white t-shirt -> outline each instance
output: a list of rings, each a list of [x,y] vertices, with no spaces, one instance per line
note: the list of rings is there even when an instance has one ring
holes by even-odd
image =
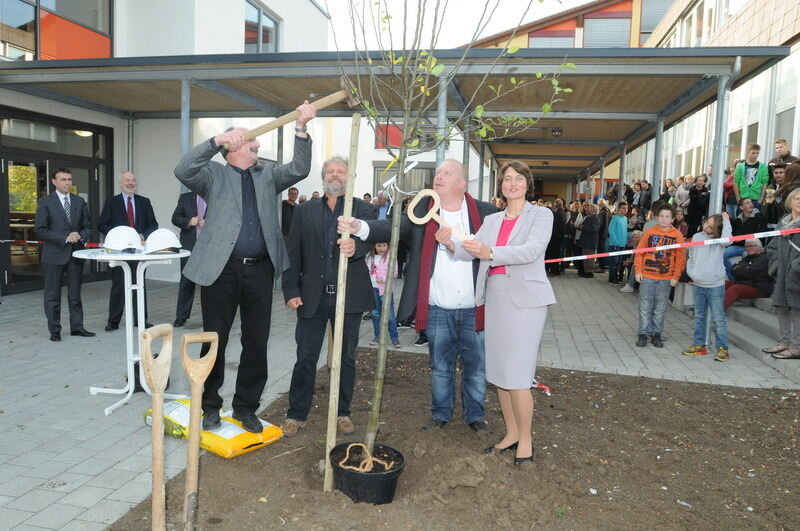
[[[472,261],[457,260],[443,245],[439,243],[429,292],[429,304],[434,305],[447,309],[463,309],[475,307],[475,294]],[[441,209],[440,214],[451,228],[459,225],[465,233],[469,233],[468,209],[464,198],[459,211],[451,212]]]

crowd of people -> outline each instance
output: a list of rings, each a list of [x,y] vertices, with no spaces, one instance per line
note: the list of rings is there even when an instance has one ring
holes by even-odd
[[[527,163],[507,161],[498,171],[498,197],[487,203],[468,194],[468,171],[458,160],[445,160],[436,170],[432,186],[440,198],[440,215],[448,224],[410,222],[407,200],[393,211],[385,193],[353,199],[351,211],[343,212],[350,163],[342,157],[332,157],[322,164],[322,193],[305,201],[293,185],[309,175],[312,151],[306,125],[317,113],[307,101],[298,107],[293,159],[284,165],[259,164],[259,140],[245,138],[245,129],[232,128],[195,146],[180,159],[174,175],[191,191],[181,195],[172,220],[181,230],[181,240],[193,253],[182,265],[182,279],[174,326],[182,326],[188,318],[196,284],[200,286],[203,329],[220,335],[215,365],[205,383],[202,401],[204,430],[219,428],[228,339],[237,311],[241,317],[241,351],[233,401],[233,415],[247,431],[260,432],[263,428],[256,414],[267,379],[267,356],[274,278],[280,274],[285,302],[296,314],[297,359],[293,369],[283,434],[290,437],[306,426],[314,394],[316,369],[327,325],[334,326],[339,256],[348,258],[337,427],[343,435],[356,431],[349,412],[356,378],[355,353],[363,315],[372,319],[377,343],[382,304],[389,298],[389,341],[399,346],[398,328],[412,324],[420,334],[417,344],[427,344],[431,361],[431,416],[420,428],[425,431],[443,428],[453,419],[457,361],[461,367],[462,420],[476,432],[489,431],[484,408],[487,381],[496,387],[505,426],[503,438],[483,451],[492,455],[512,450],[516,467],[532,460],[532,384],[549,305],[557,302],[548,277],[561,275],[570,265],[568,259],[546,265],[544,260],[710,239],[771,228],[800,228],[800,165],[777,140],[777,157],[767,165],[757,162],[758,146],[748,146],[748,157],[729,171],[733,189],[723,199],[724,213],[706,216],[710,198],[705,175],[667,180],[660,194],[646,181],[637,181],[594,201],[532,200],[535,187]],[[800,234],[763,241],[749,239],[742,246],[707,245],[685,249],[659,249],[622,256],[570,261],[583,279],[602,273],[623,291],[639,291],[638,346],[664,347],[662,334],[670,290],[683,280],[695,285],[695,343],[682,352],[687,355],[707,354],[706,319],[712,319],[719,362],[729,359],[724,309],[739,299],[771,296],[781,330],[778,344],[763,348],[775,358],[800,358]],[[83,327],[80,300],[79,268],[70,253],[87,241],[90,231],[84,201],[70,192],[71,173],[60,167],[53,175],[54,192],[37,213],[36,230],[45,241],[45,308],[52,340],[60,341],[60,303],[54,290],[68,274],[72,335],[91,336]],[[120,178],[122,193],[109,199],[100,218],[102,233],[119,224],[134,227],[143,238],[157,226],[148,199],[135,193],[135,175],[125,171]],[[398,267],[390,267],[387,255],[392,216],[401,216]],[[395,317],[393,294],[385,288],[391,269],[404,280]],[[118,328],[120,313],[114,281],[106,331]],[[422,218],[433,205],[432,200],[417,203],[414,214]],[[288,199],[278,208],[273,197],[288,189]],[[226,164],[212,160],[219,152]]]
[[[722,214],[707,216],[711,194],[708,185],[711,168],[705,174],[666,179],[659,195],[646,180],[637,180],[620,190],[615,185],[604,198],[571,201],[567,206],[560,198],[551,202],[540,199],[537,204],[553,209],[554,222],[546,259],[580,256],[723,237],[744,235],[797,226],[792,204],[800,190],[800,160],[790,154],[785,139],[775,141],[775,157],[766,164],[759,162],[760,146],[753,144],[747,147],[747,157],[724,171]],[[661,336],[664,313],[673,288],[680,282],[693,284],[697,325],[693,346],[682,352],[687,355],[707,354],[705,330],[708,307],[716,333],[717,361],[727,361],[729,357],[724,313],[736,300],[772,297],[781,332],[780,343],[763,349],[777,358],[800,358],[800,329],[797,312],[792,310],[789,286],[800,283],[800,236],[764,238],[678,250],[549,263],[547,269],[549,276],[557,276],[573,266],[582,279],[608,273],[608,283],[624,284],[619,291],[640,293],[640,317],[637,344],[644,347],[649,341],[656,347],[664,346]],[[778,260],[787,260],[790,268],[779,267]]]

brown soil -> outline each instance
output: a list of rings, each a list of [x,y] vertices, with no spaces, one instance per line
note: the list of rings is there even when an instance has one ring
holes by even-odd
[[[537,375],[554,390],[551,398],[536,390],[534,428],[535,463],[517,469],[511,465],[513,455],[484,456],[482,449],[501,439],[502,421],[494,391],[487,392],[487,417],[495,432],[477,435],[457,415],[444,429],[422,434],[418,429],[429,413],[428,355],[390,353],[379,441],[402,451],[406,461],[394,502],[387,505],[356,504],[339,492],[323,494],[319,463],[323,459],[327,400],[327,372],[320,371],[314,406],[308,425],[298,435],[229,461],[210,454],[202,457],[200,473],[199,529],[234,529],[531,529],[541,526],[569,529],[681,529],[800,528],[800,396],[792,391],[735,388],[541,368]],[[373,349],[359,352],[357,385],[352,416],[359,430],[366,426],[375,356]],[[167,485],[168,526],[180,527],[184,475],[180,475]],[[114,525],[111,529],[149,529],[150,501],[146,500]],[[272,404],[262,417],[277,424],[283,418],[287,403],[285,397]]]

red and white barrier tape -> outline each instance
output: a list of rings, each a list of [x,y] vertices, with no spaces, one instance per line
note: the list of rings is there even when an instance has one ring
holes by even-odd
[[[800,232],[800,228],[789,229],[770,231],[708,240],[694,241],[655,247],[648,247],[609,252],[600,253],[545,260],[545,263],[555,263],[597,258],[626,255],[673,249],[694,247],[754,239],[779,236],[784,236]]]
[[[4,243],[7,244],[35,244],[40,245],[44,243],[43,241],[16,240],[0,240],[0,244]],[[83,246],[94,248],[102,248],[102,245],[98,243],[87,243]]]
[[[545,263],[555,263],[606,257],[618,256],[681,248],[686,248],[755,239],[779,236],[784,236],[797,233],[800,233],[800,228],[789,229],[770,231],[734,236],[726,238],[720,238],[693,242],[691,241],[678,244],[674,244],[662,246],[641,248],[585,255],[581,255],[562,258],[545,260]],[[0,243],[33,244],[41,244],[44,242],[38,241],[14,240],[0,240]],[[85,247],[102,248],[102,245],[97,243],[86,243]]]

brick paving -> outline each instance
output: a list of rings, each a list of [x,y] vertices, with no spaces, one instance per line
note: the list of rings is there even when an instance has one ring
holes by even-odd
[[[50,343],[42,308],[42,292],[34,292],[4,297],[0,309],[0,530],[48,529],[83,530],[104,529],[150,494],[150,435],[141,415],[149,406],[149,398],[140,392],[108,417],[102,410],[117,400],[115,395],[89,395],[88,386],[121,387],[124,383],[124,331],[104,332],[109,282],[84,284],[83,295],[86,328],[97,333],[95,339],[64,336],[62,343]],[[634,344],[638,308],[636,295],[622,293],[601,279],[580,279],[570,272],[553,280],[559,304],[552,307],[540,355],[540,366],[746,387],[799,388],[798,383],[784,377],[758,359],[733,347],[729,363],[714,362],[711,356],[689,359],[678,354],[690,341],[692,322],[688,316],[671,308],[667,316],[665,349],[637,348]],[[282,303],[282,294],[276,290],[269,348],[269,382],[261,400],[264,407],[288,389],[295,355],[294,316]],[[154,323],[173,322],[177,285],[168,283],[149,282],[150,320]],[[167,477],[178,475],[185,465],[185,441],[165,438]],[[173,362],[169,393],[188,393],[188,384],[179,363]],[[227,362],[226,381],[222,391],[228,408],[235,378],[235,356]],[[410,347],[416,336],[412,330],[401,330],[402,350],[427,355],[427,349]],[[186,329],[176,329],[176,335],[201,329],[198,300]],[[365,345],[372,337],[372,324],[363,321],[360,341]],[[240,335],[237,324],[230,337],[230,350],[236,353]],[[61,315],[68,332],[66,301]]]

